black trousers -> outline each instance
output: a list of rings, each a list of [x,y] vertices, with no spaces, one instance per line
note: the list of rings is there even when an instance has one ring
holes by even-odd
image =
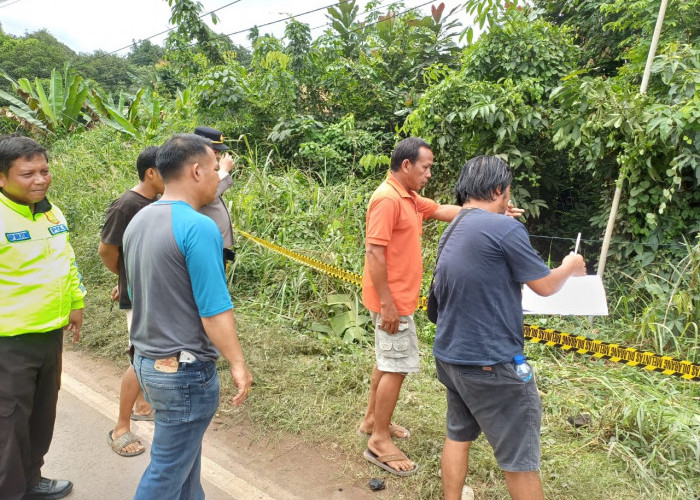
[[[0,500],[21,500],[27,488],[38,483],[41,477],[41,468],[52,439],[56,414],[57,397],[60,384],[63,337],[62,328],[47,333],[32,333],[9,337],[0,337]]]

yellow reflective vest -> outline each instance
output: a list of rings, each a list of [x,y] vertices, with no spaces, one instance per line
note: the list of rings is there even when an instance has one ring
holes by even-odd
[[[35,215],[28,206],[13,202],[0,191],[0,338],[34,332],[38,333],[51,331],[68,325],[70,310],[84,308],[83,298],[86,292],[76,264],[74,252],[69,242],[69,232],[65,218],[61,211],[45,199],[35,205]]]

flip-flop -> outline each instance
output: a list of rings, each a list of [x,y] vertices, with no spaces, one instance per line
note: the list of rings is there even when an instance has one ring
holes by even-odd
[[[418,466],[416,463],[412,469],[405,471],[398,470],[388,465],[387,462],[408,459],[404,454],[394,454],[378,456],[368,448],[364,451],[363,455],[365,459],[392,474],[403,477],[413,474],[418,470]]]
[[[131,416],[132,417],[130,417],[132,421],[153,421],[155,416],[155,410],[151,410],[148,414],[137,414],[132,411]]]
[[[409,430],[399,425],[392,422],[390,425],[390,434],[392,438],[400,439],[404,440],[409,438],[411,434]],[[371,433],[363,432],[358,426],[357,433],[358,437],[366,437],[371,436]],[[405,435],[402,436],[398,435],[397,432],[401,432]]]
[[[139,455],[145,452],[145,448],[141,442],[141,439],[130,431],[127,432],[115,440],[112,436],[113,430],[108,432],[108,439],[107,441],[113,451],[121,456],[130,457]],[[122,451],[127,445],[137,442],[143,447],[140,450],[132,452]]]

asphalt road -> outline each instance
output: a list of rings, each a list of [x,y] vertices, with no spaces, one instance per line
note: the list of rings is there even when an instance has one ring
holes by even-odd
[[[150,422],[132,422],[132,431],[144,440],[147,452],[135,457],[123,457],[114,453],[107,443],[108,432],[113,428],[118,409],[119,383],[123,370],[113,363],[67,347],[64,351],[62,385],[59,395],[57,416],[53,440],[42,471],[43,477],[72,480],[74,487],[67,500],[124,500],[133,498],[140,479],[150,460],[149,456],[154,424]],[[270,441],[257,437],[255,428],[242,422],[232,425],[230,417],[217,414],[204,436],[202,462],[202,482],[207,500],[376,500],[389,498],[388,492],[372,493],[366,486],[368,479],[347,474],[347,459],[331,450],[315,448],[293,437]]]
[[[107,431],[114,424],[111,415],[116,415],[117,405],[104,396],[64,373],[59,399],[56,426],[51,448],[45,459],[46,464],[41,473],[46,477],[70,479],[74,484],[74,490],[68,498],[72,500],[123,500],[133,497],[142,474],[149,462],[150,440],[153,429],[153,422],[133,422],[132,430],[147,440],[147,452],[135,457],[122,457],[112,452],[107,443]],[[237,479],[227,470],[204,454],[203,482],[206,498],[215,500],[272,499],[268,495],[244,481]]]

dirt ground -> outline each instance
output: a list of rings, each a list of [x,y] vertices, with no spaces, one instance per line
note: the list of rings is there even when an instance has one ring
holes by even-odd
[[[376,476],[367,475],[363,477],[362,470],[365,465],[360,456],[354,457],[347,456],[336,450],[321,448],[291,436],[275,437],[275,441],[260,439],[261,432],[250,422],[232,426],[219,414],[212,423],[205,437],[209,457],[241,478],[274,498],[322,499],[326,500],[343,499],[362,500],[371,498],[385,500],[400,497],[391,493],[391,488],[373,493],[368,486],[369,480],[375,477],[384,478],[378,470]],[[94,357],[79,349],[66,344],[64,352],[64,372],[114,402],[118,402],[119,387],[124,368],[108,360]]]

